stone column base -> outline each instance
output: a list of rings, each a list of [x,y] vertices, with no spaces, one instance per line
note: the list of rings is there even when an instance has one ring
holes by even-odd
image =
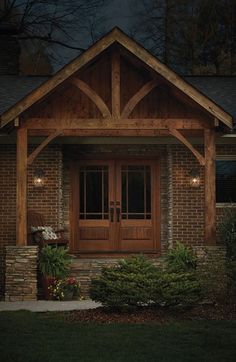
[[[38,246],[6,246],[5,253],[5,301],[18,301],[33,300],[37,300],[37,268]]]

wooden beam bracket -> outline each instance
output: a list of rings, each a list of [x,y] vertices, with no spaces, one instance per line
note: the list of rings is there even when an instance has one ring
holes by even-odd
[[[104,118],[108,118],[111,117],[111,113],[107,106],[100,96],[86,83],[80,79],[75,77],[74,77],[70,79],[70,83],[74,85],[80,89],[85,95],[89,97],[91,101],[95,104],[101,113]]]
[[[200,154],[193,146],[180,132],[180,131],[174,128],[169,128],[169,133],[176,138],[182,143],[192,152],[199,162],[201,166],[205,166],[206,163],[205,158],[205,157]]]
[[[124,108],[122,112],[121,118],[128,118],[131,113],[136,106],[146,95],[150,93],[152,89],[156,87],[156,86],[161,82],[155,79],[153,79],[148,82],[135,93],[127,103]]]
[[[34,151],[28,156],[27,160],[27,164],[28,166],[31,165],[40,152],[54,139],[63,133],[63,130],[56,130],[56,131],[49,135]]]

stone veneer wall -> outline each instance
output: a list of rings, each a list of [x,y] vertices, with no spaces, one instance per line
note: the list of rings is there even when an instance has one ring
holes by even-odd
[[[37,300],[37,267],[38,247],[34,246],[25,246],[21,247],[17,246],[6,246],[6,258],[5,256],[6,263],[5,293],[5,301],[14,301]]]
[[[79,259],[74,259],[71,267],[70,276],[78,279],[80,283],[81,287],[81,295],[87,298],[89,295],[89,290],[91,279],[96,277],[100,275],[103,267],[106,267],[116,265],[121,258],[98,258],[92,259],[83,258]],[[163,258],[158,257],[156,258],[150,258],[154,265],[159,266],[163,264]]]

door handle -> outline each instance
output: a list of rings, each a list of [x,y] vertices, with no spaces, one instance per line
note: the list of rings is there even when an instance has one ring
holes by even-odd
[[[113,222],[114,222],[114,203],[112,200],[110,203],[109,215],[110,213],[110,221]]]
[[[118,207],[116,208],[117,222],[120,222],[120,207]]]
[[[113,222],[114,222],[114,207],[111,207],[109,211],[110,215],[110,221]]]

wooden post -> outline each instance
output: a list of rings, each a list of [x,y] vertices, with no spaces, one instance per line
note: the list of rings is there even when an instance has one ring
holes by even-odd
[[[17,131],[17,191],[16,214],[16,245],[23,246],[27,245],[27,129],[19,128]]]
[[[214,245],[216,241],[216,201],[215,178],[215,136],[214,129],[205,129],[204,132],[205,157],[205,245]]]

